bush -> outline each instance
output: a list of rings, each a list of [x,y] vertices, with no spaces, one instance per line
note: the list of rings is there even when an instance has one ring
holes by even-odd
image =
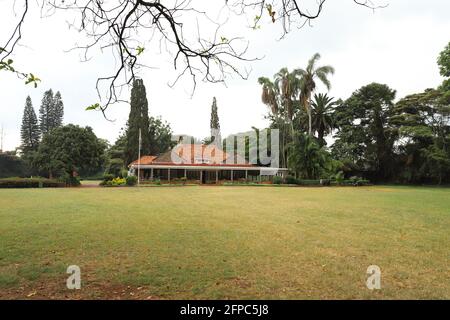
[[[298,180],[298,184],[300,185],[307,186],[320,186],[321,184],[321,180]]]
[[[103,179],[104,182],[111,181],[116,177],[112,174],[104,174]]]
[[[126,184],[129,186],[135,186],[137,183],[137,177],[135,176],[128,176],[126,179]]]
[[[65,187],[66,183],[55,180],[43,178],[6,178],[4,179],[0,179],[0,188],[48,188]]]
[[[294,177],[292,176],[287,176],[285,180],[285,183],[290,185],[294,185],[298,184],[298,180]]]
[[[282,177],[279,176],[275,176],[273,179],[273,184],[280,185],[284,182],[283,181]]]
[[[125,180],[128,176],[128,170],[124,169],[123,168],[120,172],[119,177],[121,178],[125,178]]]
[[[121,186],[126,185],[126,179],[118,177],[116,178],[114,178],[111,182],[113,186]]]
[[[362,180],[358,180],[358,184],[362,186],[366,186],[371,185],[371,182],[368,180],[360,179]]]
[[[57,180],[63,183],[67,186],[78,186],[81,184],[79,178],[77,177],[72,176],[68,174],[64,174]]]
[[[335,179],[338,185],[340,185],[344,183],[345,175],[344,177],[344,173],[345,172],[341,171],[335,175]]]

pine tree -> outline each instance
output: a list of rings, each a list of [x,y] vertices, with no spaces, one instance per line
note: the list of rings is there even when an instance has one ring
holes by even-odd
[[[53,110],[54,100],[52,88],[45,92],[44,93],[39,111],[39,121],[40,131],[42,135],[43,136],[48,133],[50,132],[53,127],[52,110]]]
[[[131,100],[130,105],[131,105],[129,117],[127,124],[126,137],[127,143],[125,153],[126,159],[128,164],[137,159],[139,151],[139,130],[141,130],[141,155],[145,155],[149,154],[150,148],[149,123],[148,108],[148,102],[146,96],[146,90],[142,79],[138,79],[133,81],[133,87],[131,91]]]
[[[44,93],[39,113],[40,130],[43,136],[48,133],[52,130],[56,128],[61,127],[63,123],[64,107],[60,92],[58,91],[54,96],[52,89],[50,89]]]
[[[215,144],[219,146],[221,146],[221,140],[222,142],[221,136],[219,119],[218,114],[217,102],[215,97],[214,96],[211,111],[210,130],[211,128],[211,140],[215,137],[217,138],[212,142]]]
[[[52,122],[53,120],[52,126],[53,128],[60,127],[63,125],[64,107],[60,92],[58,90],[55,95],[54,97],[52,115]]]
[[[40,136],[38,122],[36,114],[34,110],[30,96],[27,96],[22,120],[21,133],[21,148],[23,153],[25,154],[31,151],[36,151],[38,147]]]

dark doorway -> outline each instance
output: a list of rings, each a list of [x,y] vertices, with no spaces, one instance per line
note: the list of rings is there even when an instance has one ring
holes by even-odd
[[[207,179],[206,175],[206,171],[202,171],[201,173],[202,179],[201,183],[204,184],[206,184]]]

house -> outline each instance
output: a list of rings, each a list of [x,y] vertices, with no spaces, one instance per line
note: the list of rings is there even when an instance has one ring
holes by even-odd
[[[252,164],[239,155],[227,153],[215,145],[191,144],[178,144],[172,150],[158,156],[148,155],[143,156],[139,159],[132,162],[129,166],[130,174],[135,175],[139,172],[140,180],[153,180],[157,179],[169,181],[177,179],[185,178],[190,181],[196,181],[202,184],[213,183],[218,184],[225,181],[233,182],[239,180],[261,182],[272,181],[274,176],[283,176],[287,173],[287,169],[263,167]]]

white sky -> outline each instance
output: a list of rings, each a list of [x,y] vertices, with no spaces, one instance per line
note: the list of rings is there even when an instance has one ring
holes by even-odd
[[[267,124],[264,118],[268,108],[260,102],[260,89],[256,79],[261,76],[271,76],[284,66],[292,69],[305,66],[309,58],[317,51],[322,55],[321,64],[332,64],[336,70],[330,94],[337,98],[348,98],[351,93],[362,86],[372,82],[385,83],[397,91],[399,97],[437,86],[441,81],[436,63],[437,56],[450,40],[450,2],[446,0],[387,0],[389,7],[375,12],[355,5],[351,0],[329,0],[322,15],[309,26],[293,31],[283,40],[279,41],[280,29],[266,19],[259,30],[251,30],[239,18],[227,27],[227,37],[236,34],[244,36],[250,40],[249,58],[265,56],[263,60],[247,64],[252,70],[249,80],[229,79],[227,86],[199,82],[194,95],[191,99],[191,83],[188,78],[172,89],[166,84],[176,77],[171,67],[170,56],[155,56],[155,50],[146,49],[144,57],[153,68],[139,74],[146,85],[150,115],[161,116],[171,124],[174,133],[206,137],[209,132],[210,108],[213,96],[217,97],[222,136],[248,130],[253,126],[264,128]],[[44,91],[51,89],[60,91],[65,105],[65,122],[91,126],[99,137],[108,139],[112,144],[127,120],[129,109],[127,105],[114,105],[108,111],[108,116],[115,122],[109,122],[98,112],[84,111],[85,107],[98,101],[95,89],[95,83],[98,76],[108,74],[114,66],[107,57],[100,54],[88,63],[80,63],[78,53],[64,53],[83,38],[67,28],[63,15],[40,20],[38,12],[32,12],[25,27],[23,40],[14,57],[16,68],[34,73],[43,80],[36,90],[7,72],[0,72],[0,123],[5,130],[4,150],[12,150],[20,144],[20,124],[26,96],[30,94],[37,114]],[[0,43],[4,42],[13,25],[14,17],[11,10],[12,1],[0,0]]]

